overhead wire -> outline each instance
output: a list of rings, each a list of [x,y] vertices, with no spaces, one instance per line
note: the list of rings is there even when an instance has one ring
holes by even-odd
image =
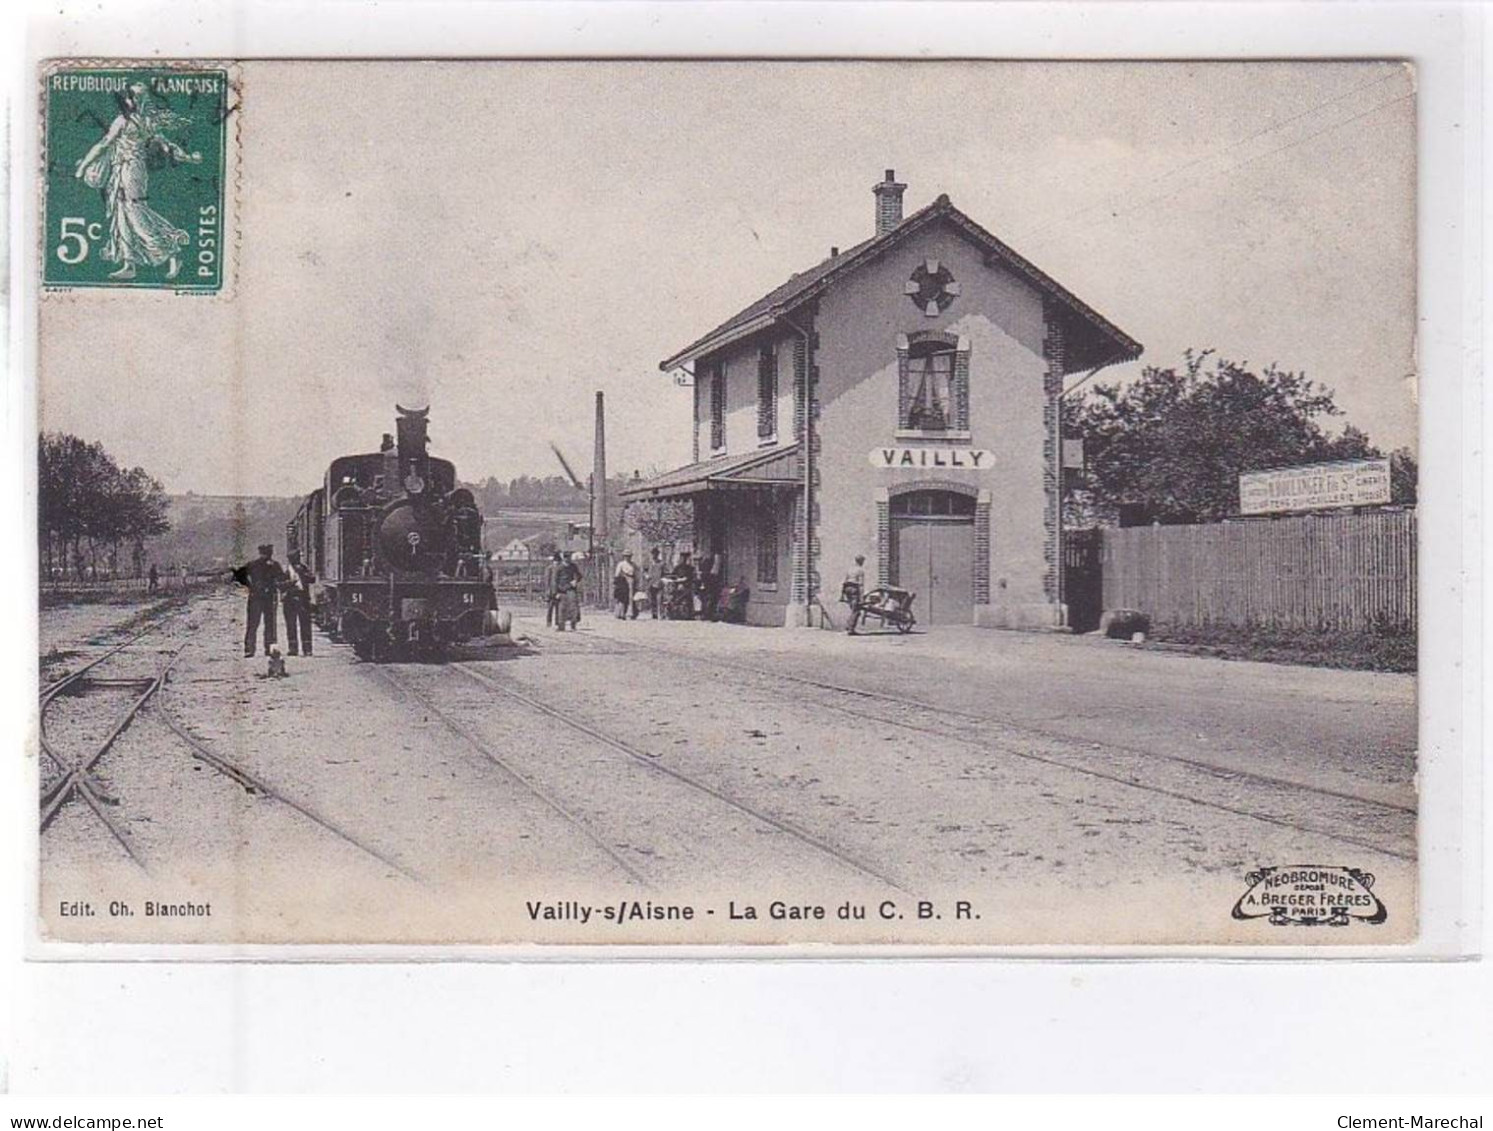
[[[1241,147],[1339,103],[1356,94],[1384,84],[1400,76],[1404,72],[1396,68],[1389,73],[1349,89],[1205,154],[1193,158],[1161,173],[1158,179],[1170,180],[1196,167],[1215,161]],[[1032,231],[1030,236],[1038,236],[1099,209],[1111,206],[1108,218],[1113,218],[1133,209],[1121,207],[1124,194],[1091,203],[1073,212],[1041,222]],[[1328,130],[1353,121],[1356,117],[1328,126]],[[1275,150],[1246,159],[1240,165],[1267,155]],[[1218,171],[1223,172],[1238,166],[1234,164]],[[1368,114],[1386,103],[1371,109]]]
[[[1232,172],[1252,163],[1296,147],[1332,131],[1345,127],[1382,110],[1413,98],[1416,92],[1412,91],[1377,104],[1347,118],[1335,121],[1314,132],[1258,154],[1251,155],[1217,170],[1215,175]],[[1104,220],[1130,215],[1144,208],[1175,198],[1190,187],[1185,185],[1172,191],[1144,199],[1122,211],[1117,210],[1108,215],[1078,226],[1073,230],[1085,230]]]

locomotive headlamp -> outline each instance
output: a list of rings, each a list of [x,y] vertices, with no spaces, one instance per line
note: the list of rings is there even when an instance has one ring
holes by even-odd
[[[417,474],[411,473],[404,479],[403,484],[407,493],[411,495],[417,495],[423,492],[425,485],[424,480]]]

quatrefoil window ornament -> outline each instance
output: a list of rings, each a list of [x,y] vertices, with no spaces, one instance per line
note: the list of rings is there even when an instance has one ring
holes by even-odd
[[[948,308],[960,293],[960,286],[946,266],[941,264],[937,259],[930,258],[915,268],[903,291],[914,304],[929,317],[935,317]]]

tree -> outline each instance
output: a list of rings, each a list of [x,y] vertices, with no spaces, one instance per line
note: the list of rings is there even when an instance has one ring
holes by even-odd
[[[1418,501],[1418,460],[1408,447],[1403,447],[1392,452],[1390,456],[1391,502],[1398,504],[1413,505]]]
[[[674,545],[692,539],[694,517],[692,504],[687,501],[660,499],[635,501],[628,504],[623,511],[622,520],[627,527],[635,532],[649,545]]]
[[[170,523],[167,517],[169,505],[163,486],[142,468],[136,467],[124,473],[119,507],[120,517],[118,535],[121,540],[128,540],[131,546],[134,576],[141,577],[144,567],[144,549],[147,539],[169,532]]]
[[[102,446],[64,433],[43,433],[38,440],[38,532],[43,565],[49,577],[66,572],[69,556],[76,576],[82,579],[90,569],[98,575],[100,551],[106,554],[107,573],[117,574],[120,547],[129,543],[138,571],[143,562],[145,541],[168,530],[168,502],[162,485],[141,468],[122,470]]]
[[[1243,472],[1327,461],[1381,457],[1364,432],[1348,424],[1338,436],[1328,435],[1322,422],[1340,414],[1331,390],[1273,364],[1258,372],[1205,351],[1187,351],[1182,369],[1149,367],[1130,385],[1098,384],[1080,397],[1063,403],[1064,434],[1083,438],[1087,480],[1065,503],[1069,518],[1077,522],[1114,522],[1121,506],[1137,507],[1150,520],[1171,523],[1213,521],[1238,513],[1238,475]],[[1401,460],[1401,489],[1413,500],[1414,460],[1405,451]]]

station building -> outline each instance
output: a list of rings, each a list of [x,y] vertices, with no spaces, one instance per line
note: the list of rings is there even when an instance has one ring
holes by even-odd
[[[868,586],[891,583],[914,591],[919,623],[964,623],[1017,628],[1052,628],[1066,624],[1061,577],[1061,448],[1059,404],[1066,377],[1139,356],[1142,346],[955,207],[946,195],[904,218],[904,185],[890,169],[873,189],[876,235],[801,272],[660,364],[665,373],[681,369],[693,376],[692,464],[625,488],[623,500],[687,499],[693,502],[696,549],[723,554],[726,580],[749,586],[751,624],[814,625],[838,599],[841,580],[863,554]]]

